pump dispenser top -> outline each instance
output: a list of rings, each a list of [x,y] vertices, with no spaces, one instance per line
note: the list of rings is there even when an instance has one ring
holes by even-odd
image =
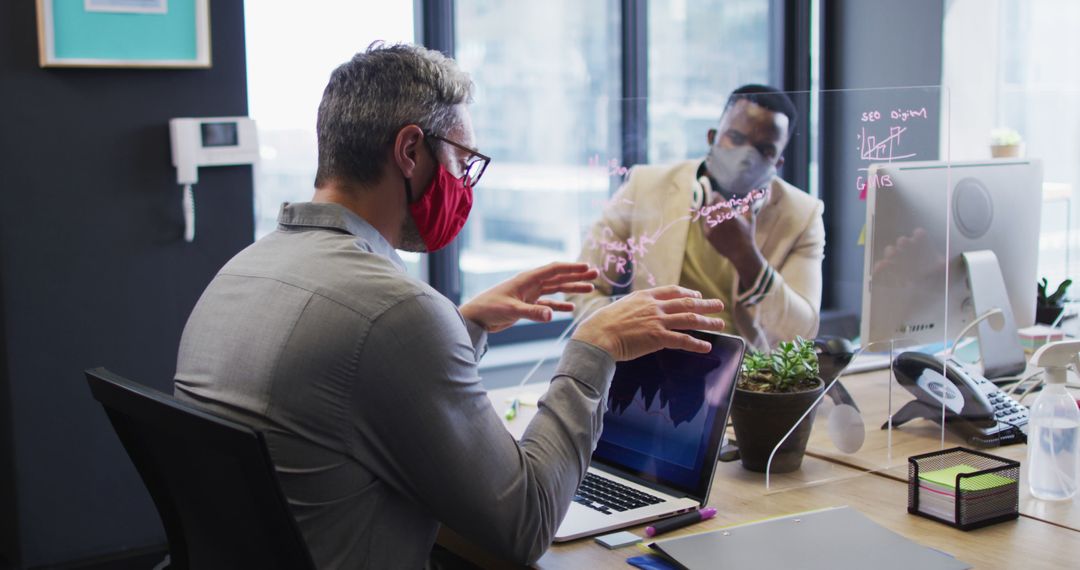
[[[1031,360],[1033,365],[1044,369],[1045,381],[1049,384],[1064,384],[1067,380],[1067,369],[1069,365],[1074,365],[1077,371],[1080,372],[1080,340],[1069,340],[1049,343],[1039,348],[1034,354]]]
[[[1032,363],[1044,369],[1046,385],[1032,406],[1029,417],[1028,460],[1028,480],[1032,496],[1046,500],[1066,500],[1072,498],[1077,489],[1078,472],[1080,468],[1080,411],[1073,396],[1065,388],[1069,364],[1080,365],[1080,341],[1070,340],[1051,343],[1040,348],[1032,357]]]

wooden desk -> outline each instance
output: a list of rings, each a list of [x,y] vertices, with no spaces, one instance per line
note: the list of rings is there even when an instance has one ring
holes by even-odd
[[[880,427],[888,416],[889,375],[887,370],[854,375],[849,379],[841,379],[866,419],[866,440],[862,449],[854,454],[845,454],[836,449],[820,421],[815,426],[808,448],[808,453],[819,458],[825,458],[857,469],[879,471],[880,475],[906,482],[908,469],[907,458],[914,455],[957,446],[971,447],[959,437],[946,430],[943,446],[940,425],[926,420],[915,420],[893,430],[891,456],[888,451],[888,435]],[[1031,497],[1026,484],[1027,472],[1026,455],[1028,446],[1020,444],[986,449],[982,451],[1021,462],[1020,513],[1026,516],[1080,531],[1080,500],[1057,502],[1042,501]],[[904,388],[894,385],[892,391],[894,412],[907,401],[913,399]]]
[[[766,489],[763,475],[744,470],[738,462],[719,464],[709,504],[719,510],[717,518],[668,535],[678,536],[766,518],[833,506],[849,505],[886,527],[921,544],[947,552],[979,568],[1009,568],[1074,567],[1080,552],[1080,532],[1066,524],[1047,522],[1057,520],[1071,524],[1076,509],[1072,504],[1044,506],[1029,498],[1025,503],[1026,515],[1016,520],[966,532],[907,513],[906,455],[896,455],[898,464],[879,473],[859,468],[859,458],[824,449],[826,439],[816,439],[799,472],[774,477],[771,491]],[[641,553],[633,547],[613,551],[603,548],[589,538],[553,545],[537,564],[539,568],[628,568],[625,558]],[[440,543],[486,568],[510,567],[445,529],[440,535]],[[546,386],[539,384],[520,389],[503,389],[489,393],[497,411],[506,409],[506,398],[527,391],[542,392]],[[507,428],[519,436],[536,409],[525,406]],[[911,436],[918,435],[924,447],[928,438],[923,425],[914,434],[894,435],[894,442],[909,447],[921,445]],[[848,387],[858,404],[868,412],[875,405],[854,381]],[[869,393],[888,384],[887,374],[869,373],[866,379]],[[877,438],[879,425],[867,425],[867,450],[882,444]],[[1008,457],[1024,455],[1024,445],[1001,448]],[[628,530],[643,536],[645,524]],[[930,441],[939,432],[930,429]],[[947,447],[958,442],[946,440]],[[932,441],[935,449],[941,445]]]

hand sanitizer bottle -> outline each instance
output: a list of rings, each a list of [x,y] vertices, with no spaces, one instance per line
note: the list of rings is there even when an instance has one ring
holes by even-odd
[[[1030,409],[1027,462],[1028,466],[1028,479],[1031,495],[1042,500],[1066,500],[1072,498],[1077,489],[1080,449],[1080,411],[1075,400],[1065,387],[1068,365],[1073,362],[1080,362],[1080,341],[1059,341],[1042,346],[1031,359],[1034,364],[1044,369],[1046,384]]]

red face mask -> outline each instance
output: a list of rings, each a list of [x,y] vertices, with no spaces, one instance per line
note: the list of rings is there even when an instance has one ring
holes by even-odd
[[[429,253],[447,246],[457,235],[465,224],[472,206],[473,196],[471,186],[462,180],[454,176],[440,163],[437,172],[427,190],[419,200],[409,203],[410,214]]]

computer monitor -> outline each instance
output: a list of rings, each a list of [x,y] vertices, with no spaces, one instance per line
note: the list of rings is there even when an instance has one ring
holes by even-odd
[[[868,185],[861,335],[864,346],[893,339],[919,344],[950,342],[962,329],[990,308],[1004,309],[1005,327],[995,334],[986,323],[980,323],[979,335],[985,365],[1002,358],[1015,364],[1016,356],[987,353],[998,349],[993,338],[1006,343],[1015,339],[1015,345],[1001,350],[1018,350],[1021,369],[1023,354],[1016,339],[1016,328],[1033,324],[1036,299],[1038,244],[1041,213],[1042,164],[1038,159],[996,159],[970,162],[908,162],[870,165]],[[994,260],[986,251],[995,255],[1005,291],[984,275],[986,266],[963,258]],[[970,271],[978,271],[975,296],[967,278]],[[988,377],[1004,371],[987,367]]]

